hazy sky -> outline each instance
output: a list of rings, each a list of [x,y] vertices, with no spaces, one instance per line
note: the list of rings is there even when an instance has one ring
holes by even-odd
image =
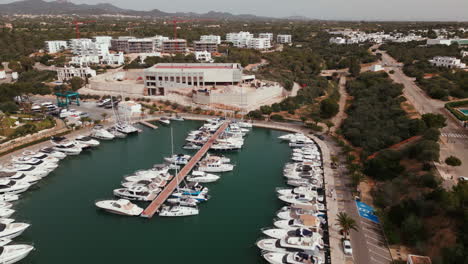
[[[211,10],[218,11],[224,11],[236,14],[250,14],[266,16],[281,17],[297,15],[320,19],[387,20],[435,20],[468,21],[468,0],[227,0],[107,0],[71,0],[75,3],[86,3],[90,4],[102,2],[111,3],[119,7],[140,10],[148,10],[156,8],[168,12],[181,11],[206,12]],[[0,0],[0,3],[5,3],[12,2],[12,0]]]

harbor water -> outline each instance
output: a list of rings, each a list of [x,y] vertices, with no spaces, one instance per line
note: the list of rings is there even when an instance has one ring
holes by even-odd
[[[140,263],[160,263],[181,264],[192,263],[209,264],[213,263],[236,264],[265,263],[254,243],[261,235],[260,228],[271,226],[276,212],[282,205],[275,193],[275,187],[286,186],[281,170],[290,157],[290,148],[276,138],[284,132],[254,127],[247,137],[242,151],[226,154],[236,166],[233,172],[220,174],[222,179],[215,183],[205,184],[210,190],[211,200],[199,206],[200,215],[188,217],[163,218],[156,216],[151,219],[119,216],[100,211],[94,205],[94,201],[113,197],[112,190],[119,187],[124,175],[130,174],[137,170],[150,168],[171,154],[170,128],[158,124],[158,130],[143,128],[144,132],[137,135],[108,142],[102,141],[98,148],[61,161],[60,166],[17,202],[15,219],[32,223],[31,227],[15,241],[33,242],[36,250],[21,263],[45,264]],[[175,152],[194,154],[196,151],[182,151],[184,140],[190,130],[196,129],[203,123],[195,121],[172,122]]]

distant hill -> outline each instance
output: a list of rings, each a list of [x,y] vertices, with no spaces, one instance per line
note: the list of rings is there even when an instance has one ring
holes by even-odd
[[[211,11],[205,14],[201,14],[190,12],[182,12],[170,13],[155,9],[148,11],[139,11],[128,9],[123,9],[107,3],[102,3],[93,5],[87,4],[77,4],[62,0],[48,2],[41,0],[23,0],[6,4],[0,4],[0,14],[4,15],[19,14],[46,15],[70,15],[74,14],[81,15],[100,15],[104,14],[141,16],[162,18],[167,17],[179,17],[202,18],[222,19],[233,20],[258,20],[273,19],[275,18],[262,17],[248,14],[236,15],[225,12],[219,12]]]

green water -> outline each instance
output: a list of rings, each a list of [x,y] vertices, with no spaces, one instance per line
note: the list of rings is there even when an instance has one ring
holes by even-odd
[[[118,187],[123,176],[140,169],[150,168],[153,164],[162,162],[162,158],[170,154],[170,128],[161,126],[158,130],[144,129],[144,133],[124,139],[101,143],[97,149],[63,160],[58,168],[39,184],[36,190],[28,192],[16,206],[16,219],[31,222],[32,226],[17,240],[34,243],[36,250],[23,263],[57,264],[110,263],[160,263],[164,264],[209,263],[231,263],[236,264],[263,263],[259,250],[254,244],[260,235],[260,228],[271,226],[275,213],[282,205],[276,197],[274,188],[285,184],[281,175],[282,167],[289,157],[290,150],[287,144],[281,144],[277,138],[282,132],[256,128],[247,136],[243,151],[227,154],[237,166],[233,172],[223,174],[217,183],[206,184],[210,189],[211,200],[201,205],[199,215],[185,218],[161,218],[156,216],[151,219],[118,216],[99,211],[94,207],[94,200],[113,197],[112,190]],[[189,131],[199,127],[202,123],[193,121],[173,123],[176,151],[181,152],[184,139]]]

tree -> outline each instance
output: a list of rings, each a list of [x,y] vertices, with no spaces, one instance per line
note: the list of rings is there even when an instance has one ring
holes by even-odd
[[[335,101],[328,98],[326,99],[321,101],[320,106],[320,117],[326,119],[330,118],[336,115],[339,111],[339,106]]]
[[[75,76],[76,77],[74,77],[70,80],[71,88],[74,91],[76,91],[82,87],[84,83],[83,79],[80,78]]]
[[[103,119],[103,121],[105,121],[108,115],[108,114],[104,112],[104,113],[101,114],[101,116]]]
[[[19,62],[17,61],[10,61],[8,65],[9,68],[14,72],[21,72],[22,70],[22,68]]]
[[[434,128],[430,128],[424,132],[423,137],[426,140],[438,141],[441,133],[440,133],[439,129]]]
[[[446,126],[446,118],[442,115],[440,114],[428,113],[422,115],[422,120],[426,123],[427,127],[432,128],[442,128]]]
[[[350,61],[349,70],[349,74],[350,72],[351,76],[355,77],[359,76],[361,69],[360,62],[356,59],[355,58],[351,58]]]
[[[340,226],[341,230],[344,234],[345,240],[347,237],[347,235],[351,229],[352,230],[358,231],[357,226],[358,228],[356,221],[346,213],[344,212],[340,212],[337,216],[337,221],[336,225]]]
[[[450,166],[461,166],[462,163],[460,159],[454,156],[450,156],[445,159],[445,163]]]
[[[334,123],[329,120],[327,120],[326,119],[325,124],[327,127],[328,128],[327,133],[329,133],[332,126],[333,128],[334,124]]]
[[[20,59],[21,66],[23,70],[24,71],[28,71],[32,70],[35,62],[32,58],[28,57],[25,56]]]

